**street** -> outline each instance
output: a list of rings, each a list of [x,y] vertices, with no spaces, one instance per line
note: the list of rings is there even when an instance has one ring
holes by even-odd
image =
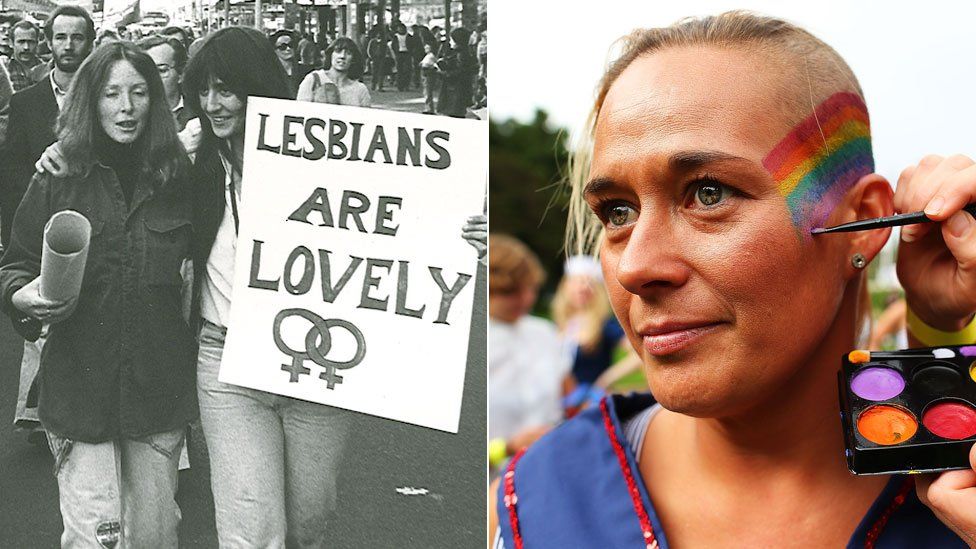
[[[387,547],[410,548],[473,546],[485,540],[484,517],[485,464],[482,451],[472,453],[471,447],[484,448],[486,370],[485,359],[486,334],[484,304],[476,304],[471,330],[460,429],[456,435],[357,413],[357,422],[342,461],[336,516],[327,526],[332,533],[335,548]],[[53,461],[47,449],[29,444],[24,432],[15,432],[12,426],[23,344],[7,317],[0,314],[0,548],[39,549],[58,547],[61,525],[56,480],[51,472]],[[180,527],[180,547],[190,549],[217,548],[212,498],[208,480],[200,478],[193,469],[180,472],[178,501],[183,517]],[[477,278],[476,296],[486,294],[485,269],[481,265]]]

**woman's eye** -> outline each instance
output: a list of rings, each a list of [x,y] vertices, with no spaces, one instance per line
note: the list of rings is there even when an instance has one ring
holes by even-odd
[[[695,195],[697,203],[707,208],[715,206],[728,196],[730,192],[728,188],[720,183],[710,182],[702,182],[697,184]]]
[[[621,227],[634,222],[637,218],[637,213],[632,207],[622,204],[609,205],[605,210],[605,217],[609,225],[616,227]]]

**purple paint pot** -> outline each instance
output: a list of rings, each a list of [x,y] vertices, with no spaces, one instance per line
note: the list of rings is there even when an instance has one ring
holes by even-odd
[[[851,381],[851,390],[858,396],[864,399],[874,401],[883,401],[895,397],[905,389],[905,381],[899,372],[889,368],[881,367],[869,367],[856,372]]]

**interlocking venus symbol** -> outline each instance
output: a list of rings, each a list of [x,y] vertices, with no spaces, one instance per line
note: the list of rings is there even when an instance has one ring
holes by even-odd
[[[305,360],[311,360],[325,369],[318,377],[327,382],[327,389],[334,389],[336,384],[342,383],[342,378],[335,371],[351,368],[359,364],[365,355],[366,345],[362,332],[351,323],[341,319],[325,319],[308,310],[296,308],[283,310],[276,315],[273,325],[274,341],[281,352],[292,357],[292,364],[283,364],[281,370],[291,373],[289,382],[298,382],[300,375],[309,375],[311,370],[303,365]],[[305,350],[299,351],[288,347],[282,339],[280,330],[283,320],[291,316],[298,316],[310,321],[312,325],[305,337]],[[357,347],[356,352],[352,359],[343,362],[328,360],[325,355],[331,351],[332,341],[330,330],[334,327],[340,327],[351,333],[355,339]]]

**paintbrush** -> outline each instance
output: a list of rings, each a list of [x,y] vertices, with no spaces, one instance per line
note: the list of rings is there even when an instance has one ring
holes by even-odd
[[[953,358],[957,353],[950,349],[942,348],[935,349],[914,351],[910,350],[896,351],[890,352],[878,351],[856,350],[849,353],[848,358],[850,362],[855,364],[864,363],[875,360],[881,360],[899,358],[925,358],[929,357],[937,359]],[[963,347],[959,352],[965,356],[970,356],[965,352],[968,348],[976,352],[976,346],[972,347]]]
[[[906,225],[929,222],[933,221],[922,211],[902,214],[852,222],[826,228],[814,228],[810,230],[812,235],[836,232],[850,232]],[[976,219],[976,203],[966,205],[963,209]]]

